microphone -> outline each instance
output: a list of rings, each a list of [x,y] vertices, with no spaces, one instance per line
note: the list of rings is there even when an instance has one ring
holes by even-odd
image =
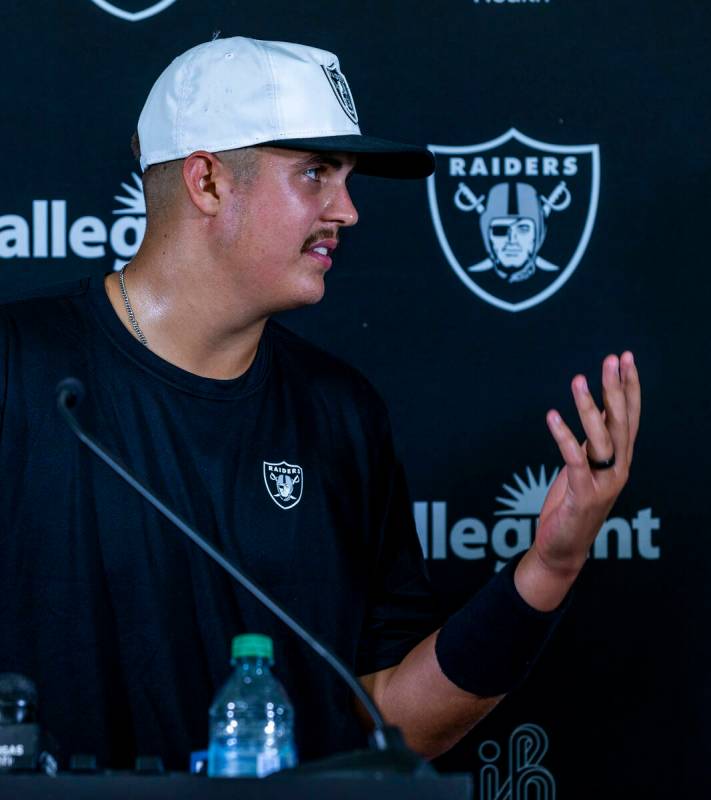
[[[52,776],[57,774],[57,747],[53,738],[36,722],[37,691],[33,682],[24,676],[16,673],[2,673],[0,677],[0,772],[9,771],[40,771]]]
[[[228,559],[176,513],[101,444],[81,427],[74,412],[87,395],[83,384],[78,378],[68,377],[59,382],[55,390],[58,410],[78,439],[133,488],[174,525],[245,588],[331,666],[352,690],[373,722],[374,728],[369,737],[370,745],[377,753],[366,751],[349,755],[337,755],[319,762],[289,770],[290,775],[296,770],[315,771],[322,765],[324,770],[391,769],[401,772],[413,772],[425,774],[434,774],[433,768],[407,747],[398,727],[387,725],[376,705],[345,663],[311,633],[238,566]]]
[[[81,381],[72,377],[67,377],[58,384],[55,391],[57,396],[57,401],[62,407],[66,407],[71,409],[77,407],[82,403],[85,396],[85,387]]]
[[[22,675],[13,673],[2,673],[0,677],[0,726],[33,722],[35,718],[37,701],[37,691],[33,682]]]

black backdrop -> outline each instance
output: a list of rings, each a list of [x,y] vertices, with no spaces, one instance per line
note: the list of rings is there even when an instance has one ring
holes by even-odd
[[[502,799],[519,793],[536,775],[543,797],[708,797],[710,748],[707,348],[711,6],[690,0],[448,0],[448,2],[168,0],[140,18],[152,0],[5,1],[1,36],[3,186],[0,194],[0,294],[6,297],[80,275],[106,273],[134,247],[143,211],[130,200],[136,169],[127,146],[140,108],[156,74],[178,53],[218,32],[307,43],[337,52],[357,103],[363,131],[465,151],[438,155],[439,170],[429,199],[427,183],[356,178],[353,189],[362,220],[354,231],[346,231],[320,306],[285,315],[285,323],[360,367],[388,399],[401,456],[406,461],[418,527],[444,606],[454,607],[528,540],[540,504],[539,484],[560,463],[543,416],[552,405],[570,418],[569,379],[580,370],[599,388],[599,361],[610,351],[635,351],[647,394],[634,472],[579,582],[573,607],[525,687],[511,696],[438,764],[443,769],[498,772]],[[496,183],[531,186],[540,213],[563,180],[554,208],[539,218],[548,229],[533,276],[508,284],[495,271],[468,272],[488,256],[479,226],[488,193]],[[462,210],[453,203],[460,181],[479,198],[480,209]],[[598,145],[578,154],[574,174],[563,175],[563,159],[576,147]],[[558,158],[559,174],[544,174],[543,156]],[[492,789],[477,788],[477,797],[494,798]],[[565,274],[548,298],[537,297]],[[490,147],[514,128],[521,134]],[[599,154],[599,180],[594,177],[593,154]]]

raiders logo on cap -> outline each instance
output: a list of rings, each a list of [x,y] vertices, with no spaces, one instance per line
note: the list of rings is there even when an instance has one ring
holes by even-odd
[[[354,102],[347,82],[345,77],[339,70],[335,62],[327,66],[321,66],[342,108],[349,118],[354,124],[358,124],[358,117]]]

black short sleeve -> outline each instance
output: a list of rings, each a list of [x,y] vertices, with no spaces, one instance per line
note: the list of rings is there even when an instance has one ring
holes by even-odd
[[[358,675],[366,675],[398,664],[412,648],[439,627],[439,620],[414,521],[404,471],[394,454],[392,440],[388,426],[379,463],[382,469],[374,508],[381,516],[377,524],[379,532],[379,550],[373,568],[369,607],[359,645],[356,669]]]

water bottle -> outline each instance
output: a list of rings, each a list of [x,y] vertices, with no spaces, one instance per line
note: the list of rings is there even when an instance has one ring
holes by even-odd
[[[293,710],[285,690],[271,672],[273,661],[273,643],[269,637],[258,634],[246,634],[235,637],[232,642],[232,661],[234,668],[232,675],[218,692],[210,709],[208,777],[263,777],[273,772],[297,765],[297,758],[293,733]]]

